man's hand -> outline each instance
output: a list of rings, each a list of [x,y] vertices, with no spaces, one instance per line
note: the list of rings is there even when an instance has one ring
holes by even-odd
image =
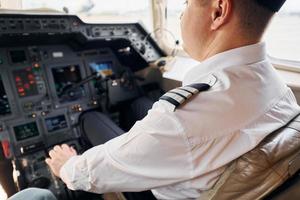
[[[76,155],[77,155],[77,153],[74,149],[74,148],[67,146],[69,145],[64,144],[60,146],[56,145],[49,153],[50,158],[48,158],[45,160],[46,162],[49,166],[54,174],[55,175],[58,177],[60,176],[60,170],[63,165],[72,157]]]

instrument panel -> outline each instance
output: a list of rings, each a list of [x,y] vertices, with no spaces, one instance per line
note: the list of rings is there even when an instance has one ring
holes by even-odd
[[[116,24],[87,24],[81,21],[78,17],[70,15],[34,15],[0,14],[0,138],[6,157],[11,158],[16,168],[22,170],[27,184],[19,188],[34,187],[41,187],[50,189],[60,199],[68,199],[59,195],[67,195],[64,184],[52,175],[44,160],[48,152],[54,145],[66,143],[72,146],[80,152],[85,148],[82,142],[82,136],[78,125],[81,114],[90,110],[101,110],[107,100],[116,104],[136,97],[140,93],[122,74],[134,73],[147,67],[165,54],[158,46],[147,31],[138,23]],[[125,86],[121,86],[123,81]]]
[[[80,142],[81,133],[78,124],[80,114],[91,109],[98,109],[101,104],[102,99],[97,91],[96,83],[91,81],[74,88],[71,87],[94,74],[101,72],[102,77],[113,75],[124,68],[110,48],[103,48],[89,49],[82,51],[76,51],[69,46],[61,44],[62,45],[48,45],[26,46],[18,47],[16,51],[14,47],[0,48],[1,57],[3,62],[0,66],[0,133],[5,140],[10,142],[9,157],[13,159],[23,171],[27,184],[25,187],[46,187],[54,192],[59,199],[64,199],[59,195],[66,195],[63,183],[52,175],[44,160],[47,155],[47,151],[55,145],[65,143],[73,146],[80,152],[83,148]],[[30,59],[33,51],[37,56],[34,60]],[[41,186],[41,181],[45,185],[47,181],[47,186]]]
[[[36,143],[41,144],[46,148],[64,140],[75,139],[78,135],[77,131],[71,127],[76,124],[81,112],[98,107],[100,100],[94,80],[73,88],[73,86],[89,76],[96,73],[101,73],[103,77],[110,76],[125,68],[120,63],[110,48],[89,49],[84,51],[76,51],[67,45],[42,45],[40,46],[33,46],[13,48],[0,48],[1,56],[4,62],[0,66],[2,71],[8,79],[7,81],[0,80],[0,93],[1,97],[0,106],[0,118],[4,126],[2,128],[12,142],[12,152],[14,156],[20,156],[29,151],[24,151],[29,146]],[[39,56],[33,60],[28,58],[33,57],[32,52]],[[5,88],[11,88],[11,94],[7,94]],[[58,136],[53,136],[58,132],[64,132]],[[14,109],[11,108],[10,104],[15,104]],[[52,142],[51,137],[57,137]]]

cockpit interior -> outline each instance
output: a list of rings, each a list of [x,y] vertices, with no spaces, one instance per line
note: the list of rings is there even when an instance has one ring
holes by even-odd
[[[64,0],[59,1],[33,0],[0,0],[0,139],[1,143],[0,166],[0,183],[2,187],[0,194],[0,200],[4,200],[21,190],[32,187],[48,189],[60,200],[99,199],[127,199],[116,194],[94,194],[87,192],[70,190],[63,181],[54,175],[45,160],[49,155],[49,151],[56,145],[66,144],[73,148],[80,154],[97,145],[104,143],[97,135],[106,129],[113,129],[120,134],[129,131],[134,124],[146,115],[148,111],[141,111],[136,117],[131,114],[133,102],[141,104],[148,109],[168,91],[180,86],[184,73],[199,63],[187,55],[181,46],[182,42],[179,32],[180,15],[184,2],[172,0],[140,0],[122,1],[109,1],[87,0],[74,1]],[[285,7],[274,21],[266,35],[266,39],[270,44],[270,60],[286,84],[292,89],[298,102],[300,101],[300,70],[299,39],[300,6],[297,0],[287,0]],[[272,187],[257,199],[300,199],[300,181],[299,177],[300,161],[300,146],[290,154],[282,157],[281,161],[289,156],[288,165],[294,170],[287,179],[283,178],[282,184]],[[108,120],[116,125],[114,127],[97,127],[97,120],[103,121]],[[299,141],[300,131],[295,124],[292,129],[297,131]]]

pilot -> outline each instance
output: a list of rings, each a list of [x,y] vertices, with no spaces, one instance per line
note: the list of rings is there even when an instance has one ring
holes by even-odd
[[[262,40],[263,34],[272,17],[286,0],[188,0],[181,21],[182,36],[184,43],[184,48],[191,57],[202,62],[187,73],[183,81],[183,86],[167,93],[157,102],[153,106],[146,117],[134,125],[130,131],[103,144],[95,147],[80,155],[67,145],[57,146],[50,152],[50,158],[46,160],[55,175],[61,178],[70,190],[82,190],[96,193],[117,192],[137,192],[151,190],[151,193],[133,193],[127,199],[190,199],[201,198],[206,191],[213,187],[230,162],[256,147],[267,135],[283,126],[300,113],[300,109],[291,90],[280,77],[268,59],[266,45]],[[18,195],[16,199],[29,199],[24,197],[31,193],[27,191]],[[52,198],[48,193],[43,198]]]

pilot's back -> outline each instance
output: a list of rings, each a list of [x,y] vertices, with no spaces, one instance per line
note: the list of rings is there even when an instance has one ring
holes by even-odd
[[[292,92],[286,85],[266,58],[265,48],[263,43],[224,52],[209,59],[187,73],[183,85],[205,82],[212,85],[211,90],[199,94],[184,103],[174,111],[174,115],[181,124],[184,131],[187,147],[189,150],[185,158],[190,162],[191,176],[191,180],[177,184],[173,186],[152,191],[157,197],[164,193],[161,198],[180,198],[197,197],[206,190],[210,189],[216,182],[224,170],[227,164],[249,151],[259,144],[266,136],[286,124],[300,112],[300,109]],[[201,77],[202,71],[209,72]]]

